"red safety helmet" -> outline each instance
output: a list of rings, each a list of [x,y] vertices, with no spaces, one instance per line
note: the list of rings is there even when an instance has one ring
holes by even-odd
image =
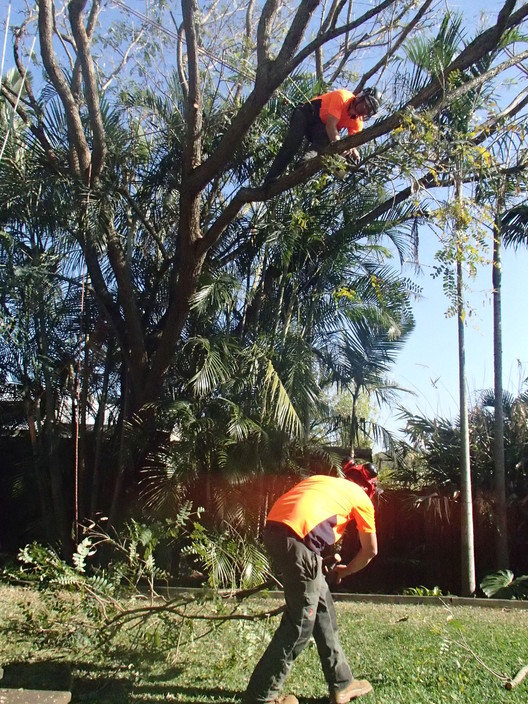
[[[347,457],[343,463],[342,469],[344,474],[347,479],[353,481],[362,487],[371,500],[377,491],[378,477],[378,471],[376,467],[373,463],[369,462],[362,464],[356,464],[352,457]]]

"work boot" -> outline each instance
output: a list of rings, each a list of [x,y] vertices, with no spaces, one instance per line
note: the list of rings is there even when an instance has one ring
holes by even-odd
[[[335,692],[330,695],[330,704],[346,704],[353,699],[357,698],[372,691],[372,685],[366,680],[361,680],[353,679],[352,681],[345,689]]]
[[[297,697],[291,694],[287,694],[289,695],[282,695],[278,697],[275,698],[271,704],[299,704]]]

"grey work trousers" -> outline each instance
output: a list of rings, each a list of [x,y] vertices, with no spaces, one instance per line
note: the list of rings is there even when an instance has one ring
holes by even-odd
[[[323,573],[322,558],[310,550],[285,525],[269,523],[264,531],[264,542],[268,550],[274,567],[283,583],[286,608],[278,628],[251,676],[244,698],[245,704],[261,704],[272,701],[278,696],[294,661],[306,646],[313,635],[316,644],[323,671],[330,693],[337,692],[347,687],[354,678],[339,642],[336,614],[332,597]]]
[[[288,130],[283,143],[266,177],[265,182],[273,180],[281,175],[293,159],[306,138],[313,149],[319,153],[331,143],[326,130],[326,125],[319,119],[320,100],[306,103],[295,108],[292,114]]]

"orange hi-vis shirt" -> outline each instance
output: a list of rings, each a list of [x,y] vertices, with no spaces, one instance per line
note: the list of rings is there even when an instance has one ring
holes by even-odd
[[[360,117],[352,118],[347,111],[351,100],[355,97],[353,93],[344,89],[338,89],[312,99],[315,100],[321,100],[321,106],[319,116],[325,126],[329,114],[338,119],[337,127],[339,130],[347,128],[348,136],[362,131],[363,127],[363,119]]]
[[[344,478],[322,475],[315,475],[303,480],[279,498],[272,507],[266,521],[285,524],[311,549],[319,554],[327,547],[337,542],[342,536],[348,523],[355,521],[358,530],[367,533],[376,533],[374,509],[373,503],[362,488],[353,482]]]

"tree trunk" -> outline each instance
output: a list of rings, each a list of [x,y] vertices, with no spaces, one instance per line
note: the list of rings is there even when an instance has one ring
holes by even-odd
[[[69,503],[66,498],[63,476],[63,467],[57,455],[57,416],[54,378],[46,362],[43,366],[45,413],[43,428],[43,442],[41,446],[43,450],[40,461],[43,472],[47,468],[49,475],[55,535],[61,545],[62,556],[67,560],[71,558],[73,551],[73,545],[71,536]],[[35,317],[36,332],[39,350],[45,360],[49,358],[49,351],[44,304],[40,301],[38,313]]]
[[[89,517],[93,520],[98,507],[100,484],[100,471],[103,446],[105,417],[110,375],[112,364],[113,344],[110,342],[107,349],[106,359],[100,400],[94,426],[94,462],[93,466]]]
[[[465,345],[465,308],[464,301],[463,252],[458,244],[457,259],[457,310],[458,332],[459,378],[460,420],[461,450],[460,454],[461,470],[461,587],[463,596],[470,596],[474,594],[476,587],[472,495],[468,406],[466,380]],[[457,177],[455,197],[460,211],[462,207],[462,180]]]
[[[130,374],[126,368],[123,373],[122,390],[122,406],[118,425],[119,429],[120,441],[117,471],[109,514],[109,524],[115,527],[120,513],[121,503],[121,499],[125,486],[125,476],[127,472],[127,450],[126,427],[127,420],[130,416],[130,391],[129,384]]]
[[[46,542],[52,542],[54,537],[54,521],[51,496],[49,484],[42,462],[42,436],[39,431],[37,419],[39,400],[34,401],[28,394],[24,402],[26,410],[26,414],[32,451],[32,470],[36,489],[38,493],[41,517]]]
[[[357,403],[360,391],[360,387],[356,380],[354,392],[352,396],[351,427],[350,425],[350,456],[353,460],[355,457],[355,448],[358,444],[359,432],[358,432],[357,409]]]
[[[501,261],[502,235],[500,220],[500,213],[502,205],[502,199],[498,198],[494,236],[492,281],[493,285],[493,334],[494,356],[494,401],[495,405],[494,424],[494,443],[493,447],[494,461],[495,517],[495,566],[497,570],[509,568],[509,557],[507,523],[506,488],[506,478],[504,448],[504,416],[502,366],[502,326],[501,303],[501,282],[502,278]]]

